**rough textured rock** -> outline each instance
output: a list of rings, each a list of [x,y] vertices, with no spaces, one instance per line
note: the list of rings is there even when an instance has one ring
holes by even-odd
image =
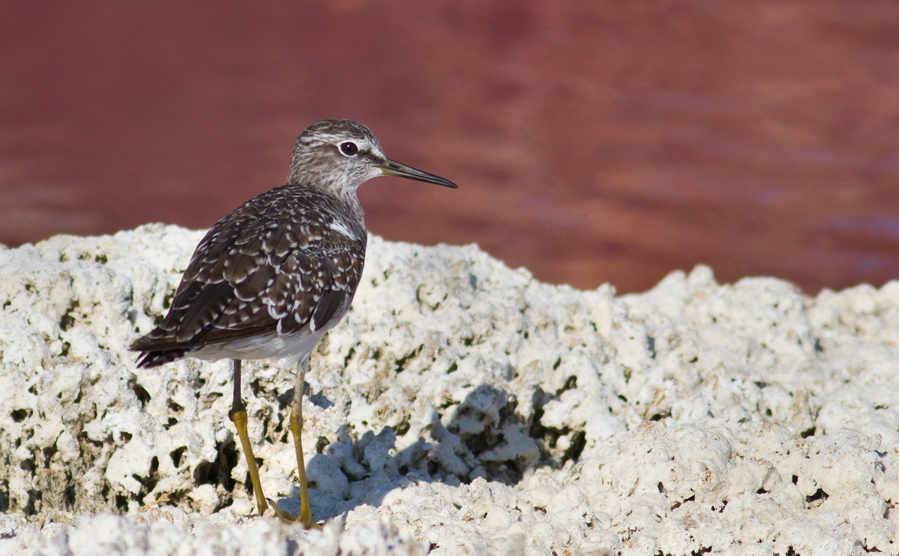
[[[230,364],[189,360],[140,371],[125,346],[160,319],[201,232],[152,225],[106,237],[57,237],[0,254],[0,553],[66,554],[646,554],[859,554],[869,551],[898,553],[895,503],[899,498],[899,283],[824,293],[811,300],[785,281],[751,277],[733,285],[718,285],[707,267],[673,273],[648,293],[617,297],[609,286],[586,292],[538,283],[525,270],[510,270],[475,247],[424,247],[372,239],[362,285],[346,322],[330,333],[312,358],[304,437],[315,517],[328,522],[323,532],[307,532],[267,519],[242,517],[254,508],[247,490],[247,472],[227,416],[230,403]],[[294,513],[298,508],[293,452],[285,426],[294,370],[275,361],[247,362],[244,397],[266,494]]]

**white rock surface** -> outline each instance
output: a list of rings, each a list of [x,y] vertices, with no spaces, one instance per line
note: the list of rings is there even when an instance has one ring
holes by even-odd
[[[707,267],[673,273],[648,293],[616,297],[610,286],[587,292],[538,283],[525,270],[510,270],[475,247],[426,247],[371,239],[364,280],[346,322],[333,331],[313,356],[304,437],[315,517],[328,522],[323,531],[309,532],[268,519],[242,517],[254,508],[245,486],[247,474],[229,419],[231,365],[190,360],[138,371],[126,346],[160,319],[201,232],[152,225],[106,237],[62,237],[0,252],[0,554],[626,554],[850,554],[899,552],[899,452],[899,282],[806,298],[791,284],[771,278],[747,278],[734,285],[718,285]],[[294,369],[266,361],[245,363],[245,397],[266,494],[295,513],[298,505],[293,451],[285,425]]]

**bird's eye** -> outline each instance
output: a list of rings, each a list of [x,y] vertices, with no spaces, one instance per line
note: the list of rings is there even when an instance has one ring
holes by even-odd
[[[355,142],[347,141],[340,144],[339,148],[342,154],[346,156],[353,156],[358,153],[359,149]]]

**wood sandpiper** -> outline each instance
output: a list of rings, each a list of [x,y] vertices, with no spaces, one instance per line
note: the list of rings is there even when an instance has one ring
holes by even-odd
[[[301,510],[296,518],[270,505],[279,518],[300,522],[307,528],[316,527],[309,501],[301,440],[303,390],[311,352],[327,331],[335,327],[348,311],[363,270],[367,234],[356,190],[363,182],[382,175],[395,176],[456,188],[453,182],[388,159],[369,128],[350,120],[323,120],[312,125],[301,134],[295,143],[287,184],[253,198],[216,223],[197,246],[162,324],[130,345],[131,350],[141,352],[137,367],[154,367],[186,357],[214,360],[233,359],[233,403],[229,415],[236,427],[246,459],[260,516],[270,506],[264,495],[247,430],[247,411],[241,395],[241,360],[286,357],[298,364],[289,425],[295,446],[300,486]]]

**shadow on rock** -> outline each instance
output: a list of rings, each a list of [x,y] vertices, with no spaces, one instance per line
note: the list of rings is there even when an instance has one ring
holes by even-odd
[[[319,452],[307,460],[307,472],[314,515],[318,519],[328,519],[363,505],[379,506],[387,492],[419,482],[439,481],[452,486],[470,482],[479,477],[508,484],[516,484],[528,468],[533,468],[541,462],[541,451],[538,440],[542,443],[545,432],[534,419],[539,420],[539,411],[524,419],[517,411],[518,402],[513,395],[495,386],[483,384],[472,390],[461,404],[453,404],[439,411],[430,406],[429,423],[417,430],[414,440],[402,434],[399,439],[393,428],[385,427],[378,433],[368,431],[354,440],[346,426],[341,430],[336,441],[320,446]],[[299,510],[299,489],[295,488],[291,498],[280,500],[279,506],[294,513]]]

